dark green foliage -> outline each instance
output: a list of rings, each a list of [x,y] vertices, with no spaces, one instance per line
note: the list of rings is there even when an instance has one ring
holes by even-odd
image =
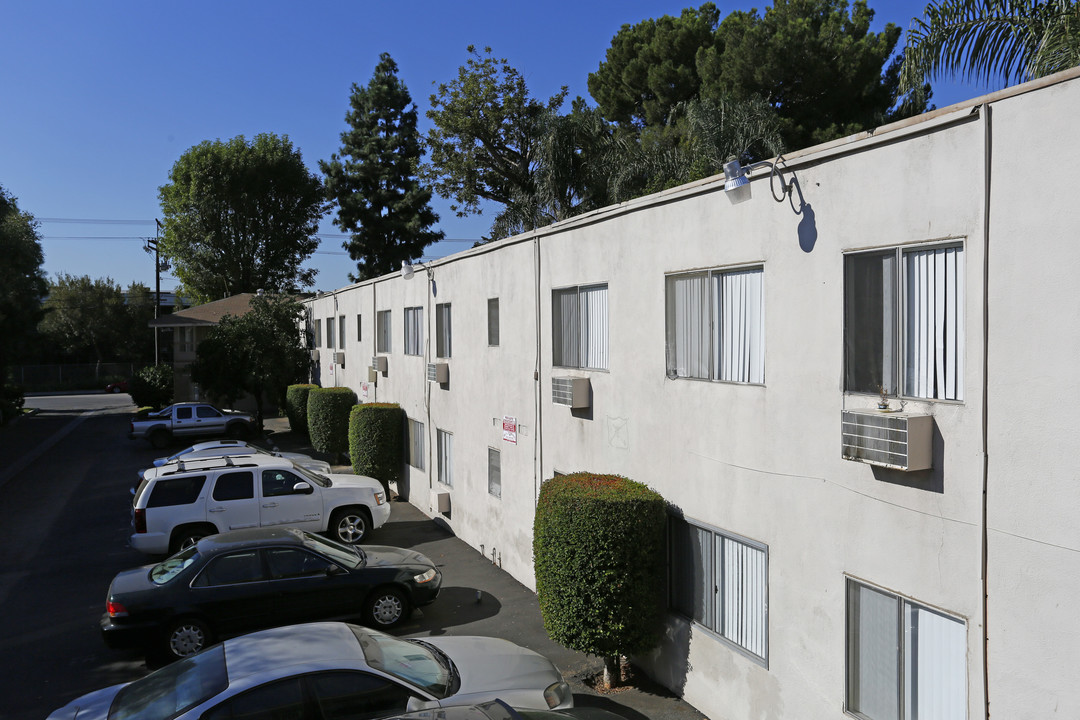
[[[49,295],[44,304],[45,315],[39,325],[43,355],[52,359],[78,362],[153,361],[153,331],[148,325],[154,314],[154,298],[147,287],[140,283],[130,284],[126,296],[123,289],[110,278],[92,279],[88,276],[77,276],[61,273],[49,285]]]
[[[16,417],[20,415],[25,402],[24,392],[22,387],[14,384],[0,384],[0,425],[6,424]]]
[[[619,476],[579,473],[550,479],[542,485],[534,525],[534,551],[537,592],[546,632],[552,639],[573,650],[609,658],[648,651],[658,643],[661,622],[666,516],[664,498],[644,485]]]
[[[327,210],[319,177],[309,171],[288,137],[261,133],[250,143],[241,135],[227,141],[206,141],[186,151],[171,168],[168,183],[158,189],[164,216],[164,234],[160,239],[161,254],[173,264],[172,273],[182,281],[184,293],[205,302],[245,292],[289,292],[311,285],[317,270],[301,268],[304,261],[319,247],[318,222]]]
[[[42,315],[42,302],[47,293],[48,286],[42,266],[44,259],[37,222],[32,215],[20,210],[15,199],[0,186],[0,290],[0,386],[7,377],[7,369],[24,354],[35,334],[35,329]]]
[[[141,369],[129,380],[129,392],[135,405],[141,407],[162,408],[172,403],[174,390],[173,379],[173,370],[171,366],[162,364]]]
[[[404,435],[405,415],[400,405],[389,403],[366,403],[353,406],[349,419],[349,452],[355,474],[371,477],[381,481],[389,498],[389,483],[398,481],[404,462]]]
[[[306,436],[308,434],[307,415],[308,398],[310,391],[319,386],[311,384],[294,384],[288,386],[286,393],[285,410],[292,431]]]
[[[256,422],[261,431],[263,424],[263,400],[268,397],[280,407],[285,405],[288,386],[307,378],[310,366],[310,353],[298,328],[305,312],[301,304],[289,296],[264,293],[252,298],[249,311],[240,317],[226,316],[210,330],[197,349],[197,359],[191,366],[192,378],[211,396],[230,406],[246,393],[256,401]]]
[[[312,388],[309,393],[307,407],[307,423],[312,446],[317,451],[337,455],[346,454],[349,449],[350,412],[358,401],[356,393],[348,387],[333,387],[329,388]]]
[[[362,88],[353,83],[350,103],[352,108],[345,118],[350,128],[341,135],[341,155],[333,154],[330,161],[320,161],[328,197],[337,203],[339,210],[334,224],[353,235],[344,246],[357,264],[357,273],[349,276],[355,282],[397,271],[403,261],[412,262],[420,258],[425,246],[443,239],[443,232],[431,228],[440,219],[430,208],[431,190],[422,186],[414,175],[421,156],[416,108],[406,87],[397,77],[397,64],[384,52],[369,84]]]

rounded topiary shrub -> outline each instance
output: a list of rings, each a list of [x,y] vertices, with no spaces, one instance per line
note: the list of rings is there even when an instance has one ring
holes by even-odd
[[[154,366],[148,366],[136,372],[129,382],[129,392],[135,405],[141,407],[162,408],[172,403],[174,394],[174,383],[173,370],[170,365],[161,364]]]
[[[659,494],[642,484],[620,476],[579,473],[550,479],[542,485],[535,517],[533,544],[537,593],[545,629],[551,638],[570,649],[603,657],[608,672],[617,667],[619,656],[649,651],[659,642],[663,603],[666,503]]]
[[[349,420],[349,452],[354,472],[380,480],[389,498],[389,483],[399,481],[404,461],[404,432],[405,414],[400,405],[392,403],[366,403],[353,406]]]
[[[307,405],[307,419],[308,431],[312,446],[316,451],[337,455],[348,453],[348,438],[350,413],[353,406],[357,404],[358,399],[356,393],[348,387],[316,388],[309,390]]]
[[[286,392],[285,412],[292,431],[304,435],[308,435],[307,413],[308,399],[310,391],[319,386],[312,384],[294,384],[288,386]]]

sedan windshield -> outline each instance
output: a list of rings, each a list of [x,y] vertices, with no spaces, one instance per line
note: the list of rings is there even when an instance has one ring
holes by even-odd
[[[453,692],[454,671],[450,659],[432,645],[412,640],[403,640],[355,626],[350,626],[359,641],[367,663],[373,668],[391,675],[409,684],[422,689],[437,698],[444,698]]]
[[[162,668],[122,688],[114,698],[108,714],[109,720],[164,720],[175,717],[224,691],[229,686],[223,645],[217,645],[205,651]]]
[[[179,552],[156,565],[150,571],[150,580],[157,585],[164,585],[177,576],[181,571],[195,562],[198,558],[197,548],[193,545]]]

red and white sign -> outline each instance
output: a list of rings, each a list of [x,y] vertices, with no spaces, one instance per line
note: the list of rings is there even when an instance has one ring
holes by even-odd
[[[502,421],[503,433],[503,440],[511,443],[516,444],[517,440],[517,432],[518,426],[516,417],[504,416]]]

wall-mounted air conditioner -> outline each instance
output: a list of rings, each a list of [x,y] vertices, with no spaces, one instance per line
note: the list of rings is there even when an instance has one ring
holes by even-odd
[[[442,384],[449,382],[449,367],[447,363],[436,362],[427,364],[427,378],[429,382],[435,382]]]
[[[371,366],[374,369],[378,372],[386,373],[387,369],[387,357],[385,356],[376,355],[372,357]]]
[[[591,396],[590,382],[588,378],[572,377],[557,377],[552,379],[552,400],[554,404],[564,405],[575,409],[588,408],[591,404]]]
[[[437,512],[441,514],[445,514],[450,512],[450,493],[445,491],[432,490],[430,496],[430,506],[432,512]]]
[[[341,351],[337,351],[334,356],[334,360],[336,364],[344,366],[345,362],[345,353]]]
[[[844,459],[905,471],[912,471],[930,469],[932,465],[933,416],[928,415],[917,415],[866,410],[842,411],[842,455]]]
[[[317,349],[312,349],[310,352],[312,362],[319,362],[320,355],[320,351]]]

